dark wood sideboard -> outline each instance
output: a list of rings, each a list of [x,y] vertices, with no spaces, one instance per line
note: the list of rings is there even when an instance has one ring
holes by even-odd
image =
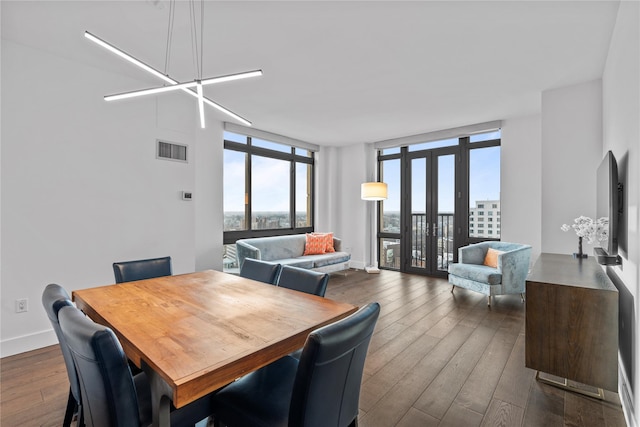
[[[577,259],[569,255],[542,253],[536,262],[526,281],[526,322],[525,361],[526,367],[563,378],[607,390],[617,391],[618,381],[618,291],[594,258]]]

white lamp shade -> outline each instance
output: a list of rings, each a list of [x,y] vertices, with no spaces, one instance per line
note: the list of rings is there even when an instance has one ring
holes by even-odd
[[[361,184],[361,199],[365,200],[376,201],[383,200],[387,199],[387,184],[382,182],[366,182]]]

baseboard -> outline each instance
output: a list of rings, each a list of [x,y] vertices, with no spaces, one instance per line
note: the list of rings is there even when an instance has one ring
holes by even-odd
[[[53,329],[48,330],[0,341],[0,357],[4,358],[5,357],[14,355],[56,344],[59,343]]]
[[[631,389],[629,381],[625,374],[624,370],[620,369],[622,365],[619,359],[619,390],[618,391],[626,422],[628,427],[638,427],[635,411],[633,393]]]

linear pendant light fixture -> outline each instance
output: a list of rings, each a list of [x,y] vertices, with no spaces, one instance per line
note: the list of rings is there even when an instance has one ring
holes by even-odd
[[[159,87],[128,92],[105,96],[105,101],[113,101],[148,95],[157,94],[178,90],[180,90],[198,99],[198,104],[200,123],[201,127],[205,129],[204,103],[226,114],[247,126],[251,126],[251,122],[208,98],[203,95],[203,86],[254,77],[261,76],[262,70],[256,70],[204,79],[198,79],[188,82],[181,83],[146,64],[129,54],[85,30],[85,37],[91,41],[99,45],[129,62],[163,80],[167,85]]]
[[[190,82],[173,84],[169,86],[164,86],[160,87],[128,92],[112,95],[108,95],[103,98],[107,101],[111,101],[125,99],[145,95],[155,94],[186,88],[190,88],[198,86],[202,86],[229,81],[258,76],[262,75],[261,69],[255,71],[247,72],[226,76],[222,76],[199,81],[198,79]]]

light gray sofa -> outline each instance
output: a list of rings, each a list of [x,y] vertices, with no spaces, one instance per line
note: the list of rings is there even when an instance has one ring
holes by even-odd
[[[453,263],[449,265],[448,281],[453,285],[452,290],[457,286],[485,294],[488,298],[488,305],[491,306],[491,297],[497,295],[520,293],[524,302],[525,283],[528,273],[532,248],[530,245],[497,241],[487,241],[458,248],[458,263]],[[502,252],[497,258],[497,268],[490,267],[483,264],[489,247]]]
[[[257,238],[241,239],[236,242],[236,248],[238,264],[241,269],[245,258],[250,258],[303,268],[326,273],[345,270],[349,268],[349,261],[351,257],[349,253],[341,251],[341,240],[334,236],[333,240],[335,252],[317,255],[303,255],[305,247],[306,237],[303,233],[296,235],[289,235]]]

